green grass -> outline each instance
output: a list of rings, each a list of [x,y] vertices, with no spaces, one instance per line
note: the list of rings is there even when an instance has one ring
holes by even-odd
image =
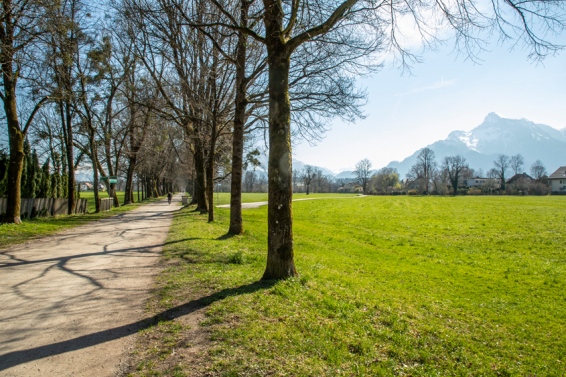
[[[331,199],[296,202],[293,206],[296,262],[300,277],[270,284],[256,283],[264,271],[266,256],[266,207],[244,211],[245,235],[235,237],[223,237],[228,226],[228,210],[218,209],[216,223],[206,223],[206,217],[186,209],[176,214],[164,254],[172,265],[160,277],[152,310],[158,312],[195,300],[206,307],[206,319],[202,325],[210,335],[211,342],[196,365],[190,365],[190,358],[175,362],[176,373],[228,376],[374,376],[380,375],[445,376],[523,376],[528,375],[563,376],[566,360],[566,234],[566,197],[365,197],[342,200]],[[134,375],[167,375],[174,372],[164,366],[174,356],[158,359],[145,352],[144,365]],[[167,334],[167,347],[183,347],[181,330],[176,342]]]
[[[26,241],[47,236],[63,230],[86,224],[92,221],[107,217],[116,215],[118,213],[131,210],[136,208],[151,201],[149,200],[141,203],[137,203],[112,209],[111,211],[107,211],[96,214],[92,213],[81,215],[46,217],[29,220],[24,220],[20,225],[10,224],[0,224],[0,248],[11,245],[22,243]],[[81,198],[85,198],[89,199],[87,211],[94,212],[94,196],[93,192],[81,192]],[[118,197],[123,199],[124,193],[118,191]],[[108,196],[104,194],[100,197],[106,197]]]
[[[293,199],[318,198],[337,198],[359,196],[358,194],[339,194],[317,193],[307,195],[303,193],[293,193]],[[261,202],[268,200],[268,193],[242,193],[242,203]],[[215,205],[224,205],[230,203],[230,193],[214,193],[214,201]]]
[[[95,211],[94,191],[81,191],[79,196],[83,199],[87,199],[87,212],[92,213]],[[117,195],[120,205],[124,202],[125,191],[117,191]],[[99,192],[99,196],[102,200],[102,198],[109,198],[109,195],[107,191],[104,192]],[[137,203],[137,190],[134,194],[134,199]]]

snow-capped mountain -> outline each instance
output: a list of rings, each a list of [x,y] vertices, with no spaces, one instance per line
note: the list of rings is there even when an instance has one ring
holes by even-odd
[[[511,119],[503,118],[494,113],[490,113],[479,126],[468,132],[456,131],[450,133],[447,139],[439,141],[427,146],[435,152],[437,163],[441,163],[445,156],[463,155],[471,167],[477,170],[481,169],[485,172],[494,167],[493,162],[498,155],[503,154],[510,156],[520,153],[524,159],[524,170],[528,173],[531,165],[538,159],[542,161],[548,171],[552,171],[559,166],[563,166],[566,162],[566,129],[560,130],[544,125],[535,123],[525,119]],[[390,163],[388,167],[397,168],[401,177],[404,177],[416,160],[419,151],[400,162],[396,161]]]

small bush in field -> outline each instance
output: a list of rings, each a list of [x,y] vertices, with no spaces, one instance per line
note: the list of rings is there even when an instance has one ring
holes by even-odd
[[[468,188],[467,194],[470,195],[481,195],[482,193],[482,191],[480,189],[476,188],[470,188],[469,190]]]

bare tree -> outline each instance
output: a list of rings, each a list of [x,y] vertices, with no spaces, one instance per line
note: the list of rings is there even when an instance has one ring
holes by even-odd
[[[543,164],[540,160],[536,160],[531,166],[530,170],[532,177],[538,181],[540,181],[543,177],[547,175],[547,173],[546,169]]]
[[[506,187],[506,176],[508,171],[510,167],[510,160],[508,156],[501,154],[497,158],[494,162],[495,167],[493,172],[495,172],[500,181],[501,190],[505,191]]]
[[[315,169],[313,166],[309,165],[305,165],[301,173],[301,179],[305,188],[306,192],[306,195],[309,195],[311,185],[315,177],[316,173]]]
[[[363,159],[357,163],[354,172],[356,176],[357,183],[361,185],[365,195],[367,192],[368,185],[371,175],[371,171],[372,163],[367,159]]]
[[[417,157],[418,163],[420,166],[423,173],[425,192],[427,195],[429,192],[429,187],[430,183],[433,173],[436,168],[435,153],[429,148],[424,148]]]
[[[451,184],[453,189],[453,195],[457,196],[458,192],[459,182],[462,177],[463,171],[469,168],[464,157],[460,155],[454,156],[448,156],[444,158],[443,164],[443,168],[446,173]]]
[[[511,170],[512,170],[514,175],[520,174],[523,172],[522,169],[524,164],[524,160],[521,154],[517,154],[517,155],[511,157],[509,162]]]

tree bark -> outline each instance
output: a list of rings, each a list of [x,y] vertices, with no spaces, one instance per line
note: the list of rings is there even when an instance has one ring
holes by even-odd
[[[5,8],[2,28],[0,53],[3,81],[4,92],[2,98],[7,121],[10,150],[10,157],[8,169],[7,208],[4,221],[10,223],[20,224],[21,186],[21,181],[24,158],[23,145],[24,147],[25,134],[20,127],[17,109],[16,88],[17,76],[13,70],[13,59],[15,54],[14,43],[14,27],[15,21],[11,12],[12,5],[10,0],[2,3]]]
[[[291,50],[275,35],[267,44],[269,64],[269,137],[268,188],[268,252],[267,265],[262,280],[281,279],[297,276],[297,272],[294,264],[294,256],[292,226],[292,168],[290,116],[291,112],[289,93],[289,72]],[[267,26],[267,35],[271,35],[270,30]]]
[[[238,37],[236,60],[236,74],[235,83],[236,87],[234,117],[234,127],[232,135],[232,156],[231,177],[230,222],[228,234],[242,234],[244,231],[242,215],[242,186],[243,162],[245,115],[247,104],[247,81],[245,75],[245,71],[247,48],[246,49],[247,37],[244,33],[240,31]],[[242,27],[247,27],[247,16],[250,3],[245,0],[241,0],[240,23]]]
[[[93,167],[94,167],[93,172],[93,186],[95,206],[95,213],[100,213],[99,183],[99,172],[97,166],[99,165],[98,161],[97,154],[98,153],[96,143],[94,126],[89,127],[89,141],[91,152],[91,159]]]
[[[133,185],[134,174],[137,158],[136,153],[128,158],[128,167],[126,181],[125,189],[124,204],[125,205],[133,203],[134,199],[133,192],[134,183]]]
[[[66,124],[66,138],[65,136],[66,146],[67,169],[68,177],[67,183],[68,205],[68,213],[69,215],[74,213],[76,204],[75,191],[75,180],[74,151],[73,140],[74,140],[71,109],[71,104],[66,102],[64,105],[65,111],[64,118],[64,124]]]
[[[17,115],[15,112],[7,116],[10,133],[10,159],[8,169],[7,205],[6,214],[4,220],[7,223],[21,224],[20,214],[21,198],[21,182],[24,160],[24,153],[23,149],[25,137],[24,133],[20,131],[18,123]],[[15,100],[13,106],[15,111]]]
[[[196,196],[197,206],[196,210],[203,214],[208,212],[207,204],[206,191],[206,179],[205,164],[204,153],[201,142],[198,138],[195,141],[194,153],[194,157],[196,177]]]

